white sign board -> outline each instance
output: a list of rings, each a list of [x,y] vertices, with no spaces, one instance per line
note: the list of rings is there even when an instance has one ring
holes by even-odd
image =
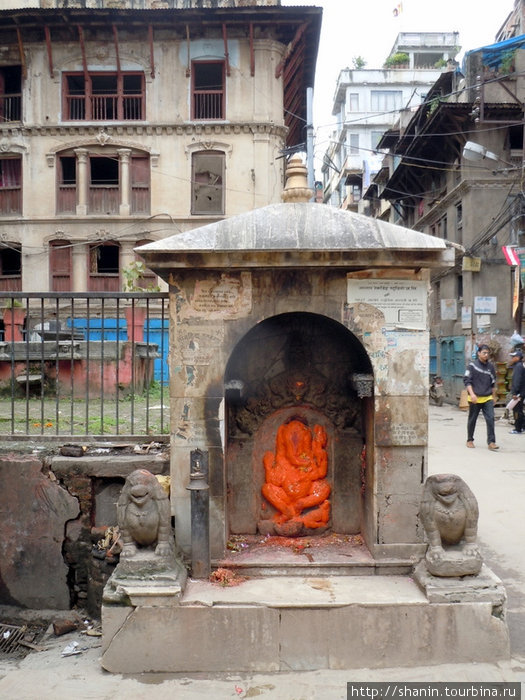
[[[474,296],[474,314],[497,314],[497,297],[493,296]]]
[[[357,303],[364,303],[376,308],[383,314],[386,326],[419,330],[427,330],[427,283],[422,281],[371,279],[359,279],[347,278],[347,301],[349,305]]]
[[[457,299],[441,299],[441,320],[457,320]]]
[[[463,306],[461,313],[461,319],[462,329],[472,329],[472,306]]]

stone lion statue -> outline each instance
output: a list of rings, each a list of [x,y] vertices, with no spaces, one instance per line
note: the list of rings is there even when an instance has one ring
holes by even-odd
[[[168,496],[155,476],[145,469],[137,469],[130,474],[126,480],[117,504],[117,517],[123,545],[121,557],[125,559],[135,557],[140,548],[154,548],[154,553],[161,557],[168,557],[174,549],[171,534],[170,509]]]
[[[452,474],[440,474],[428,477],[425,483],[420,511],[421,518],[429,543],[425,561],[429,572],[434,576],[453,577],[478,574],[482,565],[482,558],[476,543],[478,516],[478,506],[476,498],[465,482],[459,476]]]

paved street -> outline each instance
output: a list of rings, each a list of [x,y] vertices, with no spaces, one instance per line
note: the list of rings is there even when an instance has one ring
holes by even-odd
[[[190,700],[204,698],[222,699],[259,697],[264,700],[345,700],[347,681],[520,681],[525,682],[525,556],[523,514],[525,499],[525,436],[510,435],[507,420],[498,420],[496,430],[497,440],[501,447],[500,452],[490,452],[486,446],[484,421],[480,416],[476,436],[476,450],[466,449],[466,414],[454,406],[430,407],[429,473],[452,472],[461,476],[475,493],[480,506],[479,539],[486,562],[503,580],[509,597],[508,617],[511,634],[512,658],[508,662],[374,670],[320,671],[272,674],[219,674],[215,676],[148,674],[126,677],[104,673],[99,664],[99,639],[73,633],[57,638],[50,636],[45,641],[46,651],[31,654],[22,661],[0,662],[0,697],[12,697],[18,700],[47,699],[163,699]],[[61,651],[73,640],[78,640],[82,654],[62,658]]]
[[[500,417],[496,422],[496,439],[501,448],[497,453],[487,450],[485,424],[481,414],[478,419],[475,437],[475,449],[466,449],[466,431],[467,413],[450,406],[436,407],[430,406],[429,456],[429,473],[454,472],[465,480],[477,498],[480,512],[478,536],[484,557],[489,566],[504,581],[508,597],[508,616],[511,635],[512,653],[525,658],[525,545],[524,541],[525,485],[525,435],[509,435],[512,426],[505,419]],[[496,408],[496,416],[502,416],[503,409]]]

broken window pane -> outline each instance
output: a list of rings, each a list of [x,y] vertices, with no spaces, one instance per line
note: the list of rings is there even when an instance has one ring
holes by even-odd
[[[192,163],[192,214],[224,214],[224,207],[223,181],[224,177],[224,153],[208,151],[193,154]]]

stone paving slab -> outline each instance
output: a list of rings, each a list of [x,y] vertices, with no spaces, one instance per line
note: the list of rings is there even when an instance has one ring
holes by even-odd
[[[346,682],[371,682],[378,681],[393,682],[417,681],[429,683],[438,681],[507,682],[525,682],[525,659],[515,659],[510,662],[453,664],[408,668],[360,669],[329,671],[318,671],[242,674],[238,673],[204,674],[154,674],[124,675],[107,673],[100,666],[100,646],[91,640],[91,646],[80,655],[62,658],[61,651],[73,638],[83,643],[79,635],[66,635],[56,640],[48,651],[34,654],[19,662],[0,661],[0,697],[25,700],[145,700],[201,700],[208,698],[215,700],[231,700],[235,698],[257,698],[261,700],[346,700]]]
[[[234,586],[225,587],[205,581],[189,580],[181,604],[200,604],[209,606],[221,604],[257,604],[269,607],[297,607],[338,606],[356,604],[369,604],[384,605],[396,603],[425,604],[428,600],[411,578],[399,576],[379,577],[369,576],[285,577],[264,577],[256,579],[249,579]]]

